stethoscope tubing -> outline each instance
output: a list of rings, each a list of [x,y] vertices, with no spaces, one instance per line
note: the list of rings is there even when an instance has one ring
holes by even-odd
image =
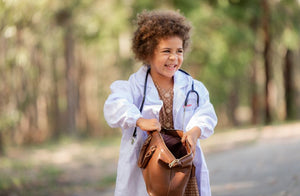
[[[184,106],[183,127],[184,128],[185,113],[188,102],[189,95],[192,93],[195,93],[197,97],[197,108],[199,105],[199,95],[197,91],[195,90],[194,89],[194,81],[192,81],[192,85],[191,90],[188,91],[184,102]],[[146,94],[147,84],[148,76],[150,72],[150,67],[149,67],[146,73],[146,75],[144,85],[143,97],[142,102],[140,108],[139,107],[140,112],[142,112],[145,100]],[[137,127],[135,127],[132,138],[132,144],[133,144],[137,135]],[[180,71],[188,75],[189,75],[188,73],[183,70],[179,69],[179,71]]]

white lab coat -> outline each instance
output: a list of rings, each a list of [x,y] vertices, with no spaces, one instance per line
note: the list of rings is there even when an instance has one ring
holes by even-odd
[[[104,108],[104,115],[107,122],[111,127],[122,127],[122,137],[121,141],[115,192],[115,196],[144,196],[148,195],[146,189],[141,170],[137,165],[138,158],[141,147],[148,134],[137,128],[137,137],[133,145],[130,143],[137,119],[141,117],[149,119],[154,118],[159,119],[159,112],[163,103],[160,99],[156,88],[149,73],[145,101],[142,113],[140,113],[139,108],[142,102],[145,78],[147,70],[147,66],[142,66],[137,72],[131,75],[128,81],[115,81],[111,86],[111,93],[105,103]],[[202,132],[200,139],[204,139],[213,134],[217,122],[217,118],[213,107],[209,99],[209,94],[207,90],[201,82],[194,80],[194,87],[200,96],[199,107],[196,108],[196,97],[194,93],[190,94],[188,106],[184,115],[184,103],[187,93],[191,88],[193,78],[177,70],[174,76],[173,120],[175,129],[187,131],[196,126],[200,128]],[[199,140],[198,141],[194,163],[196,170],[196,176],[201,196],[210,196],[211,194],[209,179],[209,174]]]

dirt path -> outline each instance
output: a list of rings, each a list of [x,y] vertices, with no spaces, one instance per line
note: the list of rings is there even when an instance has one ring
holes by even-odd
[[[212,194],[214,196],[298,196],[300,192],[300,136],[300,122],[296,123],[274,126],[270,126],[238,130],[216,134],[207,140],[202,141],[202,147],[206,155],[207,163],[210,171]],[[113,196],[113,188],[110,188],[100,194],[104,196]]]
[[[277,128],[263,130],[266,137],[261,137],[257,139],[255,143],[248,143],[248,145],[243,145],[227,151],[209,154],[207,156],[207,163],[210,170],[212,193],[213,196],[292,196],[298,196],[300,192],[300,155],[299,151],[300,147],[300,126],[281,126]],[[271,129],[275,133],[271,135]]]
[[[298,152],[300,148],[300,122],[290,124],[221,132],[215,134],[208,139],[200,142],[206,156],[208,166],[210,171],[212,192],[212,196],[298,196],[300,191],[300,153]],[[0,169],[0,195],[13,195],[15,196],[24,195],[24,191],[30,195],[38,196],[42,195],[57,196],[113,196],[117,165],[120,138],[116,138],[111,141],[98,145],[98,142],[90,144],[79,142],[73,142],[65,144],[54,145],[54,147],[44,147],[32,149],[12,149],[7,157],[1,160]],[[15,186],[4,192],[1,189],[1,177],[4,175],[11,177]],[[25,185],[21,185],[24,180]],[[44,180],[48,178],[48,182]]]
[[[71,141],[62,144],[60,143],[49,146],[45,146],[21,149],[22,148],[13,148],[8,150],[6,157],[0,159],[0,196],[21,196],[25,195],[42,196],[95,196],[101,195],[105,192],[110,191],[109,196],[113,190],[116,174],[119,146],[119,138],[114,138],[111,144],[102,144],[92,140],[92,143],[79,141]]]

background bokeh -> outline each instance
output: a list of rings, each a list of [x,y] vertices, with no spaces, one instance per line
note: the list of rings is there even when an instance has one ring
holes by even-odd
[[[80,191],[88,187],[97,190],[90,195],[99,195],[98,191],[115,181],[120,130],[108,127],[103,116],[103,104],[110,92],[109,85],[116,80],[125,80],[142,65],[136,61],[131,50],[131,40],[135,25],[133,21],[141,10],[166,9],[178,10],[192,22],[192,47],[185,57],[183,68],[195,78],[203,82],[210,92],[210,97],[219,119],[216,133],[239,127],[238,136],[234,133],[229,139],[243,138],[250,144],[245,127],[258,127],[256,134],[264,131],[259,128],[269,124],[272,130],[286,130],[292,138],[294,129],[299,129],[300,107],[300,0],[200,0],[38,0],[0,0],[0,195],[75,195],[67,193],[79,192],[78,195],[89,195]],[[297,123],[291,128],[276,127],[287,122]],[[215,142],[218,149],[227,147],[218,145],[220,140]],[[261,136],[254,136],[252,142]]]
[[[161,1],[151,0],[41,0],[37,1],[25,0],[0,0],[0,56],[0,101],[0,142],[2,149],[6,142],[20,144],[42,142],[52,138],[58,138],[62,135],[91,136],[103,136],[115,134],[119,131],[108,128],[103,118],[103,104],[109,93],[109,86],[114,80],[125,79],[140,67],[141,63],[135,61],[131,49],[131,37],[135,27],[133,21],[137,14],[145,9],[169,9],[178,10],[190,20],[193,26],[191,51],[185,56],[183,68],[197,79],[202,81],[207,87],[219,118],[218,129],[234,126],[273,123],[287,120],[300,119],[300,36],[300,2],[295,0],[260,1],[222,0],[186,1],[174,0]]]

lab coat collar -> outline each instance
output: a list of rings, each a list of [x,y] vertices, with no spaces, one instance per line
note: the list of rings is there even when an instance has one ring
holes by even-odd
[[[178,115],[181,108],[182,107],[183,107],[186,96],[186,92],[191,88],[193,78],[190,76],[180,71],[177,71],[174,76],[174,87],[173,108],[173,119],[177,119],[177,115]],[[146,102],[149,104],[162,106],[162,101],[160,100],[158,92],[156,88],[152,79],[151,75],[149,75],[148,78],[147,83],[146,98]],[[148,68],[149,67],[144,65],[138,70],[136,75],[135,78],[137,82],[141,87],[143,89],[144,87],[145,79]],[[174,127],[177,129],[183,129],[181,121],[174,121]],[[160,110],[156,111],[158,117],[158,113],[159,111]]]
[[[174,76],[174,89],[180,89],[185,87],[191,84],[192,82],[192,78],[188,75],[180,71],[177,71]],[[143,86],[144,86],[146,74],[149,67],[150,66],[144,65],[137,71],[137,73],[136,78],[139,84]],[[150,88],[155,87],[153,81],[150,75],[148,78],[148,82],[147,87]]]
[[[174,76],[174,88],[177,89],[183,88],[187,86],[192,82],[191,80],[192,78],[188,75],[180,71],[177,71]]]
[[[160,100],[158,92],[156,88],[152,79],[151,75],[149,74],[147,81],[146,98],[147,101],[146,102],[147,104],[162,105],[162,101]],[[135,75],[137,83],[140,85],[141,89],[144,89],[145,81],[146,76],[148,68],[150,68],[146,65],[143,65],[137,72],[136,77]]]
[[[144,65],[140,68],[139,69],[135,75],[135,79],[138,84],[142,86],[144,86],[145,79],[148,68],[148,66]],[[151,77],[148,77],[148,81],[149,83],[149,78]],[[147,86],[149,86],[148,84]]]
[[[174,104],[178,103],[176,101],[177,98],[181,100],[183,99],[182,103],[183,101],[184,103],[185,95],[185,94],[182,89],[184,88],[188,88],[188,86],[191,86],[192,82],[192,77],[180,71],[177,71],[174,75],[174,93],[175,91],[174,98],[176,103]],[[143,89],[144,87],[146,74],[149,67],[150,66],[144,65],[137,71],[136,77],[136,80]],[[159,96],[153,81],[151,75],[148,76],[147,85],[147,92],[151,93],[155,93],[153,94],[155,98],[159,98]],[[178,95],[177,92],[180,92]]]

